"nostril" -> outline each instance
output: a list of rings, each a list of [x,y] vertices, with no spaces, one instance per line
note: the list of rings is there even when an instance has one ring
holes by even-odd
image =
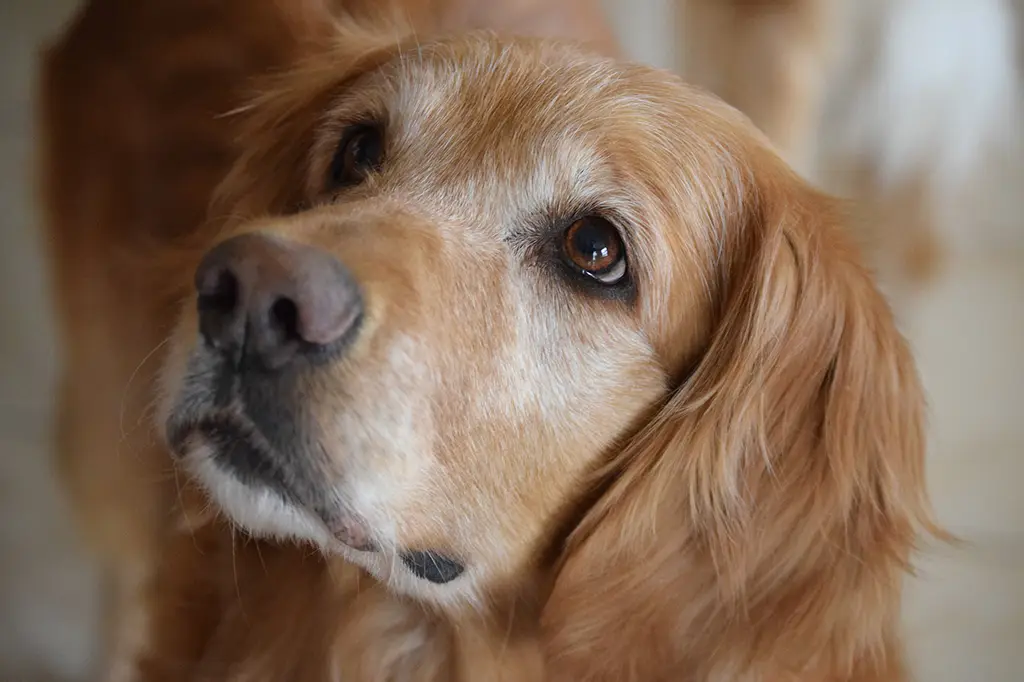
[[[284,341],[302,340],[298,329],[299,319],[298,307],[292,299],[282,297],[276,299],[269,310],[269,321],[271,326],[277,333],[279,338]]]
[[[224,355],[237,368],[280,369],[297,357],[325,358],[339,350],[359,326],[363,303],[359,287],[347,269],[331,255],[317,249],[259,233],[248,233],[227,239],[205,254],[194,275],[199,334],[206,347]]]
[[[211,273],[207,276],[205,281],[200,284],[198,292],[198,307],[200,314],[229,315],[235,311],[239,304],[239,283],[237,277],[229,269],[223,269],[215,273]]]
[[[201,273],[197,280],[197,308],[200,333],[210,347],[227,352],[236,352],[240,350],[245,327],[240,322],[243,293],[238,277],[228,268],[221,267],[215,270],[211,269]]]

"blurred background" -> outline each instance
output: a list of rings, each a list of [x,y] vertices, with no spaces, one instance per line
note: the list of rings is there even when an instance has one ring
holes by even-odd
[[[793,54],[815,88],[797,135],[783,150],[798,169],[828,189],[854,197],[869,194],[878,213],[869,240],[885,246],[875,265],[917,353],[930,401],[929,485],[941,522],[967,542],[960,548],[928,547],[907,593],[906,623],[913,666],[920,682],[1019,682],[1024,679],[1024,103],[1024,0],[828,0],[824,43]],[[98,575],[73,535],[66,507],[53,480],[50,423],[57,356],[34,200],[33,88],[38,48],[66,22],[77,4],[72,0],[0,0],[0,682],[82,681],[93,659]],[[715,89],[716,78],[690,43],[682,44],[691,16],[679,10],[679,0],[605,0],[629,56],[676,71]],[[693,23],[713,56],[715,38]]]

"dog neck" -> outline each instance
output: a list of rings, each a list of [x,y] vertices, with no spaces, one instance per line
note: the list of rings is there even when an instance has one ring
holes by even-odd
[[[361,569],[341,559],[322,556],[310,548],[243,538],[225,524],[203,518],[201,524],[175,528],[175,562],[156,578],[147,643],[137,665],[148,673],[164,669],[173,679],[264,680],[339,680],[392,679],[426,682],[472,679],[520,681],[545,678],[537,602],[532,591],[516,590],[490,600],[485,607],[434,608],[392,592]],[[182,674],[188,659],[192,674]]]

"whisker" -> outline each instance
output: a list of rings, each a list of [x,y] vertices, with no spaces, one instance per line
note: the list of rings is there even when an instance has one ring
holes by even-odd
[[[269,575],[269,573],[260,548],[261,543],[257,540],[254,540],[254,546],[259,560],[262,568],[265,575]]]
[[[238,578],[236,544],[236,530],[233,524],[229,526],[230,528],[231,542],[232,564],[232,568],[236,597],[240,611],[243,617],[248,620],[241,594],[240,583]]]
[[[516,605],[516,600],[513,599],[509,609],[509,615],[505,635],[502,641],[498,657],[499,661],[503,661],[506,654],[508,645],[511,639],[514,621]]]
[[[126,439],[128,435],[124,427],[124,417],[126,408],[128,393],[136,377],[148,360],[164,346],[171,341],[172,337],[167,336],[145,355],[132,372],[128,379],[121,396],[118,423],[122,441]]]
[[[184,503],[178,469],[176,466],[172,466],[172,475],[174,480],[176,493],[181,512],[186,520],[186,524],[194,546],[198,549],[199,545],[195,535],[194,527],[191,521],[188,517],[188,511]]]

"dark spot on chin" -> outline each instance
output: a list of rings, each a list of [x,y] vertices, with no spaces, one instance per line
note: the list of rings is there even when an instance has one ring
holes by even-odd
[[[411,551],[401,554],[402,561],[412,573],[418,577],[436,584],[442,584],[450,582],[463,573],[465,567],[458,561],[432,551]]]

